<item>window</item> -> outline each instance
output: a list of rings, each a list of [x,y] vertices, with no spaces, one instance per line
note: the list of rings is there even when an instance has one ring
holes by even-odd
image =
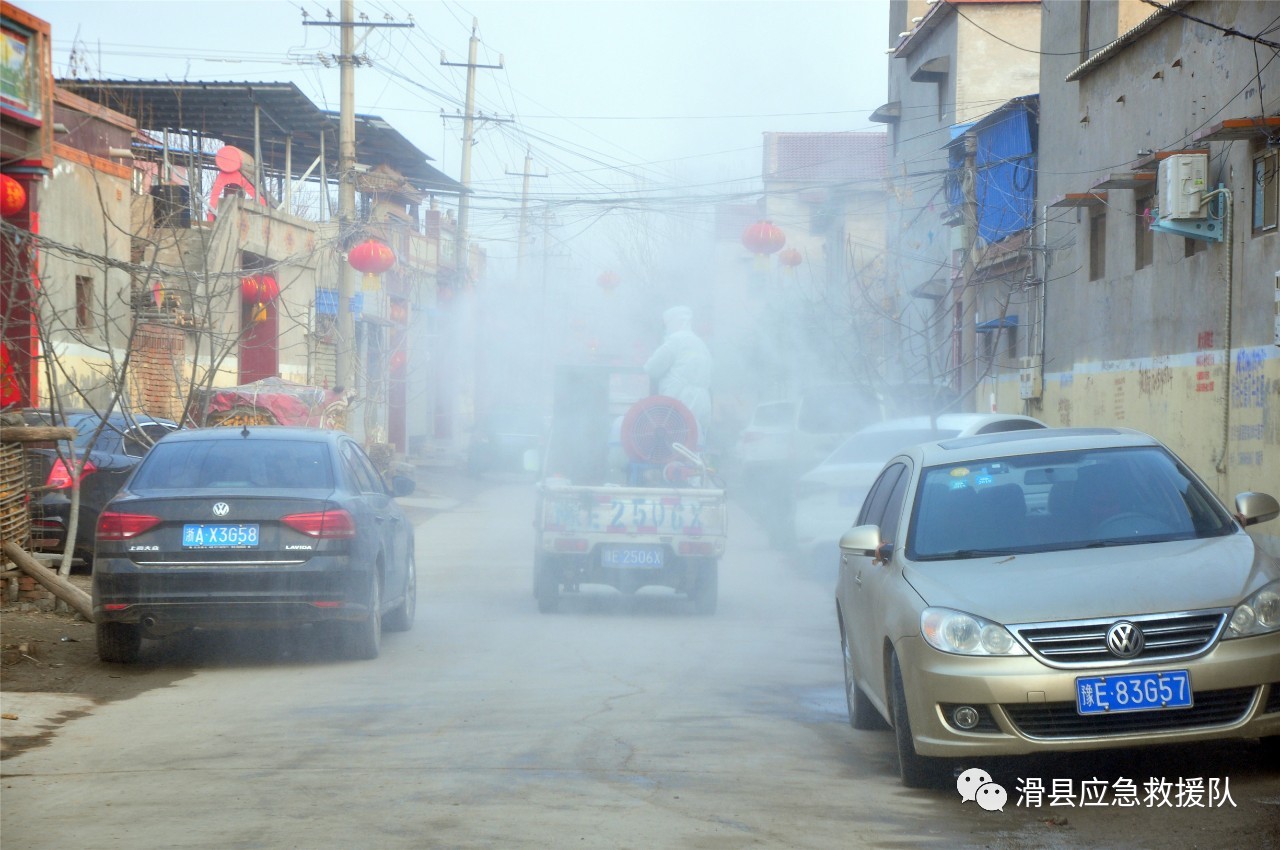
[[[1269,149],[1255,156],[1253,163],[1253,229],[1254,233],[1274,231],[1280,218],[1280,194],[1277,190],[1278,182],[1277,170],[1280,165],[1280,149]]]
[[[1104,207],[1103,209],[1091,212],[1089,220],[1089,281],[1101,280],[1105,275],[1106,235],[1106,212]]]
[[[75,279],[76,319],[76,329],[81,330],[88,330],[93,328],[93,282],[91,277],[77,275]]]
[[[1135,214],[1133,218],[1135,230],[1134,248],[1135,252],[1135,271],[1152,265],[1154,258],[1154,234],[1150,227],[1148,215],[1148,211],[1156,204],[1153,194],[1139,197],[1135,197]]]

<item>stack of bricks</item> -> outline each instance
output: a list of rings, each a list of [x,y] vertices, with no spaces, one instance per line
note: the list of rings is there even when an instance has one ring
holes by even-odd
[[[53,599],[53,594],[40,585],[32,576],[22,575],[17,578],[19,603],[30,603],[40,607],[44,607],[42,603],[47,603]]]

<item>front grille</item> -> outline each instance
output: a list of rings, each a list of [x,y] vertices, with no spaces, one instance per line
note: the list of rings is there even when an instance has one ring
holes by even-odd
[[[1041,660],[1053,666],[1093,666],[1101,664],[1140,661],[1147,663],[1188,658],[1205,652],[1212,646],[1225,623],[1228,613],[1226,609],[1063,622],[1014,625],[1009,627],[1029,651]],[[1123,621],[1131,622],[1141,630],[1145,645],[1137,657],[1121,659],[1110,652],[1107,646],[1107,631],[1114,624]]]
[[[1080,715],[1074,702],[1001,705],[1015,727],[1027,736],[1035,738],[1069,738],[1119,736],[1138,733],[1182,730],[1229,725],[1241,720],[1254,699],[1256,687],[1246,687],[1225,690],[1194,692],[1192,708],[1127,712],[1093,715]]]
[[[1270,686],[1269,696],[1263,710],[1263,713],[1273,713],[1280,712],[1280,682],[1272,682]]]

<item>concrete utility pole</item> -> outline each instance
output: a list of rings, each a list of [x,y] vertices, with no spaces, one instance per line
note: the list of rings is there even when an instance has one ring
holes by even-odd
[[[517,281],[523,284],[524,280],[524,268],[528,242],[528,209],[529,181],[531,177],[547,177],[548,173],[534,174],[530,171],[532,160],[531,150],[527,150],[523,171],[518,173],[523,179],[522,199],[519,226],[517,269]],[[516,175],[516,172],[506,171],[508,175]]]
[[[478,20],[473,18],[473,26],[469,44],[468,63],[446,62],[442,51],[441,66],[467,67],[464,121],[464,130],[462,144],[461,181],[464,189],[459,198],[459,211],[457,227],[456,259],[458,287],[466,284],[469,262],[468,254],[469,194],[471,167],[471,150],[475,143],[474,133],[475,113],[475,72],[477,68],[500,69],[504,67],[501,54],[497,65],[477,64],[478,40]],[[481,118],[490,121],[508,122],[512,119]]]
[[[977,358],[976,353],[976,310],[977,288],[975,280],[978,236],[978,224],[976,194],[977,169],[976,164],[977,138],[971,130],[964,134],[965,158],[963,176],[963,218],[966,228],[963,266],[956,299],[960,335],[959,358],[959,389],[964,410],[976,411]]]
[[[341,53],[336,57],[340,68],[340,105],[338,167],[339,189],[339,239],[343,255],[352,247],[356,233],[355,179],[356,143],[354,103],[355,66],[362,61],[355,53],[354,27],[378,27],[413,28],[414,23],[373,22],[366,19],[356,22],[353,0],[341,0],[339,22],[304,19],[303,24],[313,26],[337,26],[341,28]],[[355,369],[356,353],[354,320],[350,308],[350,300],[354,293],[355,270],[344,259],[338,263],[337,343],[335,349],[335,383],[349,391],[355,388]]]

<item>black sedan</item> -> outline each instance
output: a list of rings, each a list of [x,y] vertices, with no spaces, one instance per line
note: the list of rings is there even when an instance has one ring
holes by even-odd
[[[193,628],[240,628],[315,624],[314,634],[337,633],[345,656],[374,659],[379,653],[382,629],[406,631],[413,625],[417,596],[412,529],[394,498],[413,492],[413,480],[397,475],[389,489],[358,444],[341,431],[263,426],[182,431],[169,436],[152,450],[98,519],[92,589],[99,658],[105,661],[130,662],[137,658],[143,638],[158,639]]]
[[[56,415],[47,410],[24,410],[24,418],[31,424],[43,425],[60,424],[75,428],[76,436],[70,445],[32,445],[26,451],[28,481],[34,496],[30,505],[33,550],[44,552],[61,552],[64,548],[71,517],[73,467],[83,459],[78,516],[73,555],[87,563],[91,562],[94,540],[94,531],[100,512],[156,441],[179,428],[176,422],[165,419],[115,412],[106,417],[89,410],[64,411]]]

